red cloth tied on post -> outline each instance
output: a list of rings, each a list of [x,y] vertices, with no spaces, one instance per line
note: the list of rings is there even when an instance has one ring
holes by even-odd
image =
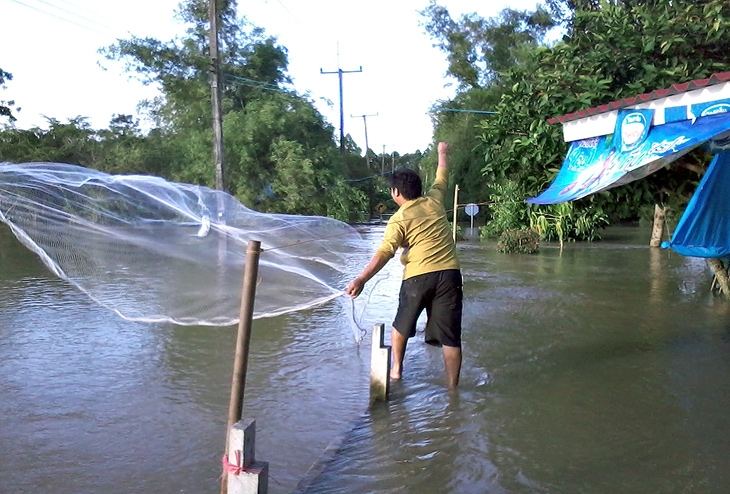
[[[228,454],[224,455],[222,459],[223,470],[229,474],[240,475],[240,473],[245,471],[242,460],[242,450],[237,450],[234,452],[235,456],[235,464],[230,463],[228,460]]]

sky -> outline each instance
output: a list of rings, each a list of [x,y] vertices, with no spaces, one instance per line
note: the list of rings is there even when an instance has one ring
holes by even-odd
[[[452,97],[455,93],[454,81],[446,77],[446,54],[435,48],[423,25],[425,20],[419,13],[429,4],[426,0],[238,0],[238,13],[261,28],[288,50],[290,76],[297,92],[308,94],[339,136],[339,76],[320,72],[359,71],[343,75],[344,130],[364,149],[366,124],[368,145],[377,153],[396,151],[403,154],[425,149],[432,143],[433,131],[430,109],[435,102]],[[106,128],[114,114],[139,114],[136,107],[140,101],[158,95],[157,87],[144,85],[120,63],[106,60],[97,50],[121,39],[150,36],[164,42],[184,35],[185,27],[174,15],[180,0],[0,0],[0,68],[14,76],[0,92],[0,100],[14,100],[21,109],[16,115],[18,128],[47,127],[45,116],[64,122],[77,116],[88,117],[92,128]],[[537,0],[439,0],[454,19],[472,11],[485,18],[496,15],[502,8],[533,9]]]

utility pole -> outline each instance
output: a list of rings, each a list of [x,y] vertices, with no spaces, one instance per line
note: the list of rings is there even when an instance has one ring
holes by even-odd
[[[374,114],[351,115],[351,117],[362,117],[364,125],[365,141],[365,155],[366,165],[368,165],[367,152],[368,154],[369,147],[368,138],[367,121],[367,117],[370,116],[378,116],[378,113]]]
[[[220,69],[218,45],[218,17],[217,0],[209,0],[209,20],[210,24],[209,35],[209,53],[211,61],[210,74],[211,97],[212,107],[213,139],[213,155],[215,170],[215,188],[219,190],[224,190],[223,143],[221,103],[221,97],[219,85],[220,77]]]
[[[321,67],[320,72],[322,74],[338,74],[339,82],[339,99],[340,121],[340,149],[341,153],[344,153],[344,124],[343,101],[343,80],[342,76],[346,73],[351,73],[362,72],[362,66],[360,66],[358,70],[344,70],[338,67],[337,71],[324,71]]]
[[[386,146],[384,145],[383,144],[383,149],[381,157],[381,176],[384,175],[385,157],[385,150]]]

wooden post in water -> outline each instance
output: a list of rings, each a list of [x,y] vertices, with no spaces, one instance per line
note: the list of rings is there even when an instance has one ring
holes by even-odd
[[[229,454],[230,439],[233,426],[241,420],[245,387],[254,304],[260,252],[260,241],[250,240],[248,244],[245,262],[241,300],[240,317],[237,334],[227,425],[226,441],[224,457],[239,473],[247,460],[242,456],[245,448],[241,448],[240,461],[236,461],[235,454],[236,448],[230,448],[234,454],[232,458]],[[225,494],[228,490],[228,474],[231,469],[226,467],[221,478],[221,493]],[[261,491],[237,491],[239,493],[260,492]],[[268,467],[263,473],[268,476]],[[255,421],[251,430],[255,431]],[[253,451],[249,458],[253,459]],[[248,435],[252,437],[253,431]]]
[[[717,284],[718,292],[728,298],[730,298],[730,277],[728,274],[728,269],[719,258],[708,258],[706,262],[713,272],[714,276],[711,289],[712,291]]]
[[[664,232],[665,224],[666,208],[655,203],[653,225],[652,232],[650,242],[650,247],[660,247],[662,240]]]
[[[371,371],[370,376],[370,402],[381,400],[385,402],[388,398],[389,388],[389,378],[391,363],[391,346],[384,345],[385,327],[383,323],[374,325],[372,335]]]

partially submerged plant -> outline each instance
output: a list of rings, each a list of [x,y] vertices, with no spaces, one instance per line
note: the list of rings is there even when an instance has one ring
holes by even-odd
[[[531,229],[526,228],[524,229],[514,229],[505,231],[500,237],[497,244],[497,251],[504,253],[512,253],[535,254],[539,249],[540,234]]]

